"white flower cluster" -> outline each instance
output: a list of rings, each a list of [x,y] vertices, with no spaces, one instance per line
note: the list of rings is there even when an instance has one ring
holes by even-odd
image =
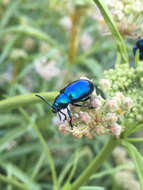
[[[42,58],[44,59],[36,60],[35,65],[35,69],[38,74],[43,78],[46,80],[49,80],[54,77],[59,75],[60,73],[60,69],[57,68],[57,62],[54,60],[50,60],[48,63],[46,58]]]
[[[110,91],[110,83],[108,80],[102,79],[99,83],[99,88],[103,90],[107,94],[107,98],[103,99],[100,95],[98,95],[94,92],[92,95],[91,99],[88,101],[84,102],[84,105],[89,106],[95,107],[95,109],[83,108],[78,108],[74,106],[70,106],[71,111],[73,116],[72,123],[73,121],[74,126],[73,130],[70,129],[69,122],[68,124],[69,119],[68,115],[66,111],[64,112],[67,116],[67,120],[65,121],[58,122],[59,130],[62,134],[65,134],[72,133],[75,138],[80,138],[84,136],[88,137],[89,139],[96,135],[109,134],[113,135],[118,138],[123,130],[124,130],[124,126],[120,124],[123,119],[126,112],[129,112],[133,105],[133,100],[129,97],[125,97],[121,92],[117,92],[113,97],[108,96],[108,91]]]
[[[106,3],[114,19],[119,30],[122,35],[129,36],[141,35],[137,33],[137,32],[141,33],[143,30],[143,25],[142,27],[143,19],[141,15],[143,14],[143,0],[135,0],[137,1],[131,0],[107,0]],[[95,17],[99,22],[100,25],[105,25],[99,28],[103,29],[103,27],[106,31],[105,23],[102,17],[99,13],[97,17],[96,15]]]
[[[116,93],[116,92],[120,90],[126,97],[131,97],[134,103],[134,105],[130,112],[127,113],[126,116],[130,122],[139,122],[139,123],[143,121],[143,107],[142,109],[143,101],[143,63],[141,60],[138,64],[138,66],[134,68],[129,66],[128,64],[116,64],[114,69],[110,69],[110,70],[104,72],[104,75],[106,79],[110,81],[112,90],[108,92],[110,96],[114,96]],[[125,109],[126,107],[126,106],[130,105],[131,101],[130,98],[126,98],[125,105]]]

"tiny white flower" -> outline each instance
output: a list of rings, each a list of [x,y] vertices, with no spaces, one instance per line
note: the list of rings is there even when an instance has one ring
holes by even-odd
[[[115,121],[116,123],[118,119],[116,114],[114,113],[107,113],[105,120],[111,124],[115,123]]]
[[[110,111],[113,112],[118,110],[119,108],[119,106],[116,100],[114,99],[110,99],[112,100],[107,100],[106,104],[106,108]]]
[[[130,110],[133,106],[133,102],[131,98],[130,97],[126,97],[124,100],[124,109],[126,110]]]
[[[60,19],[60,24],[65,28],[63,29],[70,30],[71,29],[72,23],[70,17],[64,16],[66,17],[64,17]]]
[[[60,70],[58,69],[56,65],[57,64],[54,60],[50,60],[48,64],[43,61],[36,61],[35,65],[35,69],[38,74],[43,78],[46,80],[49,80],[54,77],[59,75],[60,74]]]
[[[113,124],[110,128],[110,131],[112,135],[114,135],[118,138],[120,135],[122,131],[122,126],[117,123]]]
[[[103,79],[102,78],[99,82],[99,88],[103,90],[105,92],[109,90],[111,85],[110,84],[109,80]]]
[[[81,49],[84,51],[86,51],[91,48],[93,41],[93,40],[89,34],[87,33],[83,33],[80,39]]]

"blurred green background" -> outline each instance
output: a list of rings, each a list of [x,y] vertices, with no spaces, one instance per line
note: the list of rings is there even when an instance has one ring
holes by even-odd
[[[0,0],[0,96],[0,100],[18,95],[31,93],[51,91],[58,91],[62,88],[69,82],[85,76],[93,80],[94,84],[98,84],[98,80],[104,76],[102,72],[114,66],[116,59],[116,47],[111,35],[104,28],[101,22],[96,18],[99,14],[95,6],[91,3],[82,1],[51,0]],[[33,189],[39,189],[43,190],[52,189],[52,181],[50,168],[43,148],[36,135],[31,123],[25,119],[18,109],[13,110],[0,113],[0,190]],[[47,106],[43,104],[36,104],[23,107],[30,117],[32,122],[36,124],[44,137],[53,157],[57,173],[62,185],[67,176],[70,168],[76,154],[81,155],[73,180],[77,177],[90,161],[99,151],[107,138],[106,136],[98,137],[98,136],[91,140],[86,138],[76,140],[71,136],[63,136],[58,130],[56,123],[56,119]],[[104,189],[112,189],[116,190],[120,189],[113,175],[109,175],[89,181],[89,185],[100,186]],[[134,44],[135,39],[125,39],[129,54],[131,65],[134,61],[132,50],[132,44]],[[100,171],[116,166],[116,162],[113,156],[109,164],[105,163]],[[27,186],[19,186],[14,184],[15,180],[23,184],[27,184]]]

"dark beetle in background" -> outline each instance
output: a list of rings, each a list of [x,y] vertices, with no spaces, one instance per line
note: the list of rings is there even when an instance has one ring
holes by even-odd
[[[133,52],[135,56],[137,49],[139,49],[139,59],[142,60],[143,60],[143,38],[139,38],[139,39],[136,43],[136,44],[133,48]]]
[[[35,95],[40,98],[45,102],[52,108],[52,112],[54,113],[58,113],[60,119],[61,121],[61,117],[59,113],[60,113],[63,115],[64,115],[66,121],[66,114],[61,111],[61,110],[66,108],[67,110],[68,116],[69,114],[70,119],[69,123],[71,127],[71,129],[73,129],[72,120],[72,115],[68,107],[69,104],[80,107],[95,108],[91,106],[86,106],[82,104],[77,104],[77,102],[83,102],[91,98],[91,95],[94,90],[94,86],[92,82],[88,80],[84,79],[79,79],[81,80],[77,80],[67,85],[64,89],[60,90],[60,94],[56,97],[54,102],[52,105],[47,102],[44,98],[38,95]]]

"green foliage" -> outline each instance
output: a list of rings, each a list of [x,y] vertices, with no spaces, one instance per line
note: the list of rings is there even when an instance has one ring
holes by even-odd
[[[129,66],[129,65],[116,64],[115,69],[110,69],[109,71],[105,71],[105,78],[109,79],[111,81],[111,85],[113,90],[110,92],[112,96],[113,95],[117,92],[120,91],[122,91],[125,96],[131,97],[134,103],[134,106],[130,113],[129,113],[127,117],[130,121],[134,122],[134,121],[143,123],[142,122],[142,117],[143,113],[142,106],[141,106],[143,103],[142,96],[143,98],[142,92],[143,94],[143,85],[142,80],[143,80],[142,76],[143,72],[143,65],[142,61],[138,61],[136,60],[137,67],[134,68]]]
[[[141,189],[143,189],[143,157],[138,151],[135,146],[134,146],[130,143],[123,140],[122,139],[121,143],[128,151],[129,154],[133,161],[136,168],[136,171],[139,177]]]
[[[142,156],[130,142],[138,142],[137,148],[142,149],[142,145],[139,145],[143,140],[142,138],[138,138],[138,132],[143,128],[142,119],[138,120],[142,114],[142,107],[140,106],[142,102],[142,79],[142,64],[139,60],[139,52],[135,55],[135,68],[130,69],[128,61],[134,62],[133,56],[131,54],[133,41],[129,40],[124,41],[114,21],[105,1],[97,0],[92,1],[88,0],[64,0],[60,1],[56,0],[43,0],[39,1],[27,0],[1,0],[0,3],[0,108],[0,189],[9,190],[45,190],[49,189],[58,190],[74,190],[78,189],[83,190],[99,190],[110,189],[119,190],[118,185],[113,176],[118,172],[133,167],[132,164],[115,165],[114,161],[110,159],[107,166],[106,160],[111,154],[114,148],[120,143],[128,152],[135,165],[141,186],[143,188],[142,170],[143,160]],[[123,124],[126,128],[124,132],[121,136],[124,140],[114,138],[105,136],[97,136],[93,139],[84,139],[77,140],[70,136],[63,136],[55,125],[55,119],[50,109],[37,98],[34,94],[39,94],[44,97],[50,102],[54,100],[60,90],[69,82],[77,79],[82,76],[92,79],[94,84],[98,84],[99,79],[103,78],[103,71],[112,67],[116,64],[115,68],[112,72],[108,71],[111,79],[115,82],[116,86],[112,86],[111,93],[115,90],[120,90],[118,79],[125,80],[125,84],[122,83],[126,94],[131,97],[138,96],[138,101],[134,98],[136,105],[130,114],[135,114],[136,122],[129,120],[129,115]],[[102,25],[99,20],[94,17],[99,14],[95,8],[95,3],[100,11],[111,34],[106,36],[104,30],[105,24]],[[125,45],[126,44],[129,51],[129,59]],[[99,173],[94,173],[99,169]]]
[[[81,187],[80,190],[104,190],[105,188],[94,186],[95,187],[87,186],[83,186],[85,187]]]

